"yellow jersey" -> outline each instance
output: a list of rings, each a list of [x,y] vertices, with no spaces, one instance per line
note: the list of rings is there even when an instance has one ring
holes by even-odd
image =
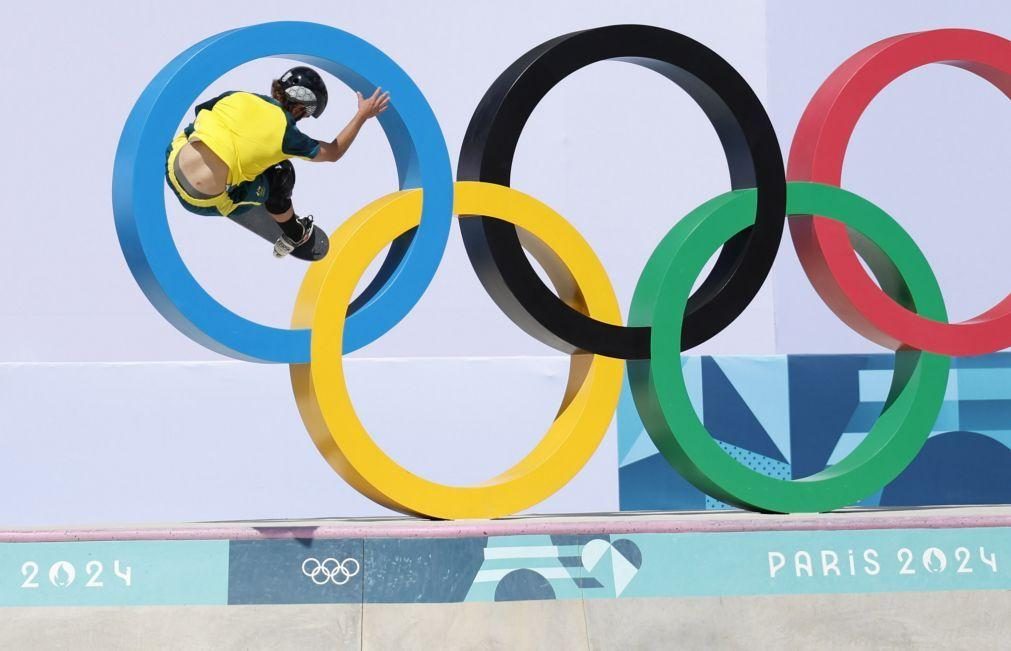
[[[229,91],[195,107],[196,119],[173,140],[168,151],[166,176],[173,190],[190,210],[204,214],[229,215],[238,208],[263,203],[266,185],[257,178],[268,168],[284,160],[294,157],[312,159],[319,153],[320,143],[297,129],[294,118],[274,98],[245,92]],[[178,182],[173,169],[175,159],[183,145],[198,139],[220,158],[228,167],[227,187],[225,192],[215,197],[204,199],[190,196]]]
[[[268,168],[288,158],[296,157],[311,159],[319,153],[319,143],[297,129],[294,118],[273,98],[245,92],[228,92],[196,107],[196,120],[183,131],[189,141],[200,140],[230,168],[227,182],[230,187],[253,180]]]

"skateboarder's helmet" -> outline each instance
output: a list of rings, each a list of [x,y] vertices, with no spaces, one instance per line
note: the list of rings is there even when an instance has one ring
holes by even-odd
[[[323,112],[327,104],[328,96],[327,90],[324,82],[320,75],[313,69],[305,66],[297,66],[284,73],[279,80],[282,92],[290,102],[302,105],[306,108],[306,115],[318,118]]]

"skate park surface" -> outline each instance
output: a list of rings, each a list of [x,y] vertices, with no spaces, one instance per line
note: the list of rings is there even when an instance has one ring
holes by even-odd
[[[769,515],[731,511],[528,516],[496,520],[426,521],[407,518],[202,523],[167,525],[6,530],[0,533],[0,553],[5,579],[0,589],[0,644],[5,648],[384,648],[531,648],[774,648],[786,643],[853,648],[987,648],[1011,632],[1005,614],[1011,606],[1011,506],[902,509],[850,509],[828,514]]]

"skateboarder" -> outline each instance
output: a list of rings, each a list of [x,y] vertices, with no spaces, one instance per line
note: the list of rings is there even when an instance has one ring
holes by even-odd
[[[327,106],[328,94],[322,77],[312,68],[299,65],[272,82],[271,97],[238,91],[230,91],[196,106],[196,119],[172,141],[167,152],[166,175],[170,186],[184,208],[193,213],[204,215],[236,215],[262,204],[280,227],[282,234],[274,244],[274,255],[281,258],[309,241],[314,232],[312,215],[301,217],[295,214],[291,200],[295,179],[294,169],[289,159],[295,157],[316,162],[332,162],[342,158],[365,122],[388,109],[389,96],[378,88],[368,99],[358,92],[358,110],[343,130],[331,141],[318,141],[303,134],[294,123],[307,116],[319,117]]]

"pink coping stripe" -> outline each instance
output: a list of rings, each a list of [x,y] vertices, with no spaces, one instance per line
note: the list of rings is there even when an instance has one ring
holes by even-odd
[[[521,535],[701,533],[768,531],[866,530],[883,529],[926,529],[1011,527],[1011,513],[959,515],[921,514],[901,510],[893,515],[828,514],[796,516],[751,516],[718,518],[662,517],[616,515],[612,518],[584,519],[553,519],[521,518],[505,520],[437,521],[412,520],[390,523],[360,523],[349,521],[335,524],[303,525],[264,524],[260,526],[248,524],[182,525],[170,527],[49,529],[0,531],[0,543],[43,542],[173,540],[230,540],[392,538],[458,538]]]

